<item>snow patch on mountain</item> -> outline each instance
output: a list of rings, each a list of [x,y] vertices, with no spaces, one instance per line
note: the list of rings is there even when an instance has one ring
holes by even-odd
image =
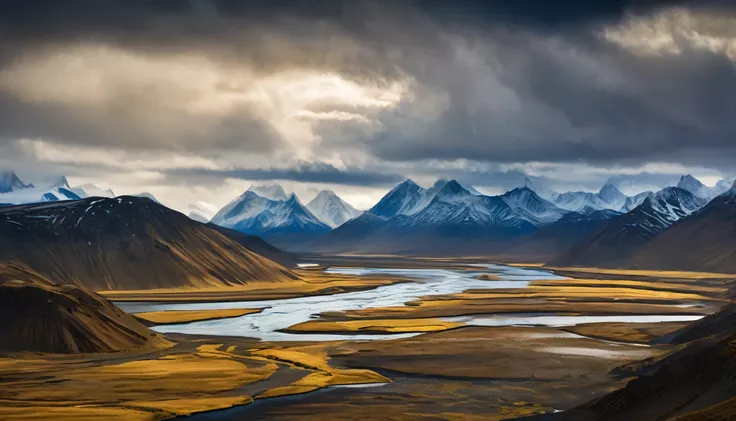
[[[531,189],[527,187],[516,188],[508,192],[500,197],[521,217],[537,227],[550,224],[558,220],[567,212],[550,202],[542,198]]]
[[[585,213],[586,209],[600,210],[607,209],[618,211],[623,208],[626,204],[628,197],[615,187],[611,182],[607,182],[598,193],[585,192],[579,191],[562,193],[555,196],[553,203],[559,207],[567,210]]]
[[[688,191],[694,195],[700,198],[706,199],[710,199],[714,197],[714,193],[711,188],[710,188],[691,175],[687,174],[682,176],[678,182],[677,187]]]
[[[112,198],[116,197],[115,193],[110,189],[104,189],[96,185],[91,183],[86,183],[69,189],[79,196],[83,198],[92,197],[101,197]]]
[[[247,191],[251,191],[264,198],[272,200],[288,200],[289,197],[281,185],[276,183],[267,183],[259,185],[251,185]]]
[[[620,210],[625,213],[630,211],[637,207],[648,198],[655,194],[650,191],[646,191],[627,198]]]
[[[359,216],[363,213],[344,201],[336,194],[330,190],[323,190],[318,193],[316,197],[307,204],[308,209],[323,222],[333,228],[337,227],[350,220]]]
[[[524,179],[523,186],[529,188],[546,200],[550,201],[554,203],[557,197],[561,194],[546,186],[543,182],[539,181],[535,181],[530,178],[527,175]]]
[[[701,208],[708,202],[707,200],[696,196],[689,191],[678,187],[667,187],[644,200],[642,204],[631,212],[631,214],[641,213],[642,217],[639,224],[641,228],[654,235],[662,231],[685,216],[687,216]]]
[[[600,189],[598,193],[598,197],[599,197],[610,206],[608,209],[620,209],[625,203],[628,197],[612,184],[608,182]]]
[[[217,211],[217,207],[205,201],[200,201],[191,204],[187,207],[189,211],[187,215],[189,218],[198,222],[207,223],[214,216]]]
[[[13,171],[6,171],[0,175],[0,190],[10,190],[0,193],[0,203],[15,204],[23,204],[43,202],[51,202],[71,200],[78,200],[87,196],[70,188],[66,177],[61,176],[51,180],[41,187],[37,187],[32,184],[27,184],[22,182]]]
[[[142,193],[135,194],[132,196],[138,197],[147,198],[159,204],[163,204],[151,193],[149,192],[140,192]]]

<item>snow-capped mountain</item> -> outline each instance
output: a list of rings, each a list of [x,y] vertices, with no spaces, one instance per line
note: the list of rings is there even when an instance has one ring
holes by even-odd
[[[567,212],[541,197],[531,189],[527,187],[516,188],[508,192],[500,197],[522,218],[526,220],[536,227],[548,225],[560,219]]]
[[[0,193],[8,193],[16,191],[25,189],[34,188],[34,184],[27,184],[22,181],[17,175],[14,171],[2,171],[0,174]]]
[[[333,228],[337,227],[349,220],[358,217],[362,212],[356,209],[344,201],[336,194],[330,190],[323,190],[318,193],[316,197],[307,204],[308,209],[323,222]]]
[[[447,182],[424,209],[412,215],[401,215],[388,222],[391,226],[406,228],[411,227],[438,227],[457,230],[459,232],[470,229],[475,232],[497,229],[518,229],[522,231],[533,230],[528,221],[518,217],[502,197],[475,196],[454,180]]]
[[[417,204],[424,194],[417,185],[411,182],[401,183],[374,208],[383,214],[377,215],[370,211],[342,225],[309,245],[307,249],[326,252],[345,251],[355,251],[377,253],[410,253],[431,254],[441,250],[445,253],[473,253],[493,247],[502,241],[532,232],[537,228],[530,220],[539,223],[539,216],[547,217],[548,206],[534,193],[519,196],[511,195],[509,199],[518,209],[513,208],[500,196],[474,195],[455,180],[444,183],[443,187],[435,193],[429,203],[416,212],[407,213],[407,209],[417,209]],[[542,202],[542,206],[528,211],[523,205],[527,202],[534,203]]]
[[[207,217],[200,213],[196,211],[190,211],[187,215],[189,218],[195,221],[203,223],[207,223],[210,221]]]
[[[599,190],[598,195],[602,200],[610,205],[610,209],[619,209],[624,206],[625,202],[628,197],[612,184],[611,183],[607,183]]]
[[[697,197],[688,191],[678,187],[668,187],[647,198],[638,206],[631,211],[612,220],[598,231],[573,247],[553,263],[560,265],[573,265],[610,266],[627,258],[636,252],[637,248],[641,246],[682,218],[687,216],[698,210],[708,202],[704,199]]]
[[[626,261],[627,265],[645,268],[672,270],[684,270],[729,273],[736,273],[736,238],[733,234],[736,230],[736,184],[713,199],[700,209],[681,219],[640,248]]]
[[[697,197],[709,200],[714,196],[713,191],[707,186],[691,175],[687,174],[682,176],[678,182],[677,187],[688,191]]]
[[[408,179],[396,186],[390,191],[375,205],[368,212],[384,218],[392,218],[401,215],[411,215],[420,212],[430,204],[435,197],[450,181],[443,179],[439,179],[433,186],[428,189],[423,188],[411,180]],[[456,184],[471,195],[481,196],[482,194],[471,186],[465,186],[454,180],[451,181]]]
[[[111,198],[116,197],[115,193],[110,189],[104,189],[94,184],[88,183],[82,185],[71,188],[70,190],[79,196],[83,198],[92,197],[102,197]]]
[[[598,193],[584,192],[568,192],[559,194],[555,196],[553,203],[559,207],[568,210],[584,213],[594,210],[600,210],[604,209],[619,210],[624,206],[628,197],[619,190],[611,183],[607,182]]]
[[[288,200],[289,198],[282,186],[276,183],[267,183],[259,185],[251,185],[247,190],[255,193],[264,198],[272,200]]]
[[[529,188],[546,200],[553,202],[556,200],[560,193],[556,192],[553,190],[547,187],[540,182],[536,182],[529,177],[525,177],[524,180],[523,187]]]
[[[384,218],[391,218],[400,215],[407,215],[416,212],[417,207],[421,210],[423,199],[423,193],[424,189],[411,180],[408,179],[396,186],[391,190],[375,205],[369,211],[370,213]]]
[[[706,204],[707,200],[697,196],[685,189],[674,187],[668,187],[647,198],[636,210],[644,213],[648,220],[647,223],[642,223],[642,226],[651,228],[660,231],[680,219],[698,210]]]
[[[37,187],[32,184],[27,184],[22,182],[13,171],[4,172],[0,177],[0,189],[10,190],[0,194],[0,203],[15,204],[22,204],[42,202],[69,200],[78,200],[82,197],[74,192],[70,187],[65,177],[59,177],[41,187]]]
[[[720,180],[715,186],[711,187],[706,186],[696,178],[689,174],[688,174],[681,177],[677,185],[677,186],[686,190],[698,197],[708,200],[710,200],[729,190],[731,187],[734,181],[729,181],[725,179]]]
[[[654,195],[654,193],[650,191],[647,191],[628,197],[621,208],[621,212],[626,213],[632,210],[641,204],[645,200],[650,197]]]
[[[712,188],[713,192],[716,196],[724,193],[730,190],[731,189],[733,184],[736,183],[736,180],[732,181],[729,181],[725,179],[722,179]]]
[[[218,209],[213,205],[206,202],[200,201],[195,203],[190,204],[188,208],[189,210],[187,215],[189,218],[198,222],[207,223],[214,216]]]
[[[553,203],[560,208],[573,211],[584,213],[586,208],[596,210],[607,209],[610,205],[601,198],[598,194],[589,192],[568,192],[557,195]]]
[[[135,197],[147,198],[159,204],[162,204],[152,193],[148,192],[142,192],[132,195]]]
[[[248,234],[265,235],[300,233],[317,233],[329,231],[330,227],[321,221],[299,201],[294,193],[286,200],[272,200],[261,196],[249,190],[224,207],[212,218],[211,222],[224,227],[234,229]]]

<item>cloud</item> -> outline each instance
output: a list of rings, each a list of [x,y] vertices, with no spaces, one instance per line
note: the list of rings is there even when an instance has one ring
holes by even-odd
[[[167,173],[173,178],[180,177],[213,177],[217,179],[238,179],[258,181],[267,180],[284,180],[308,183],[337,184],[363,186],[389,186],[403,180],[402,174],[377,172],[355,168],[349,168],[339,169],[327,163],[303,163],[292,168],[239,168],[214,170],[201,168],[172,170]]]
[[[730,116],[736,109],[736,68],[725,50],[694,45],[678,54],[649,56],[639,54],[599,35],[609,24],[602,26],[551,34],[530,29],[505,28],[474,32],[464,37],[448,36],[447,57],[440,61],[420,56],[406,65],[431,71],[409,71],[418,76],[415,92],[395,110],[388,110],[379,118],[386,130],[367,142],[373,153],[386,160],[457,159],[464,158],[497,162],[586,160],[592,162],[648,161],[664,154],[686,160],[694,149],[712,156],[736,156],[736,143],[731,134],[736,132],[736,124]],[[645,18],[654,23],[671,16],[655,14]],[[708,20],[711,14],[690,15],[691,20]],[[425,109],[417,113],[417,104]],[[706,21],[700,27],[709,28]]]
[[[313,1],[234,2],[225,0],[199,0],[183,2],[127,1],[30,0],[0,3],[0,163],[22,165],[29,171],[86,174],[91,178],[108,171],[121,181],[126,173],[156,174],[161,184],[184,180],[199,185],[235,180],[273,180],[382,188],[406,176],[427,181],[446,176],[493,189],[515,187],[529,174],[554,186],[594,189],[617,171],[631,170],[637,184],[645,185],[670,179],[670,166],[711,176],[730,174],[736,161],[736,66],[736,10],[726,2],[632,1],[585,2],[544,0],[427,2]]]

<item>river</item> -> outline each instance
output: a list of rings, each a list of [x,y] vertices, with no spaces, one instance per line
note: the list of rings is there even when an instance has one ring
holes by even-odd
[[[154,330],[163,333],[177,333],[219,336],[240,336],[257,338],[268,341],[316,341],[357,339],[362,340],[394,339],[415,336],[415,333],[374,335],[356,334],[293,334],[279,331],[291,326],[317,317],[318,313],[394,306],[398,306],[421,297],[457,293],[476,288],[524,288],[533,280],[566,279],[545,270],[522,268],[499,265],[474,265],[478,270],[456,269],[331,268],[326,273],[357,275],[382,275],[414,279],[418,282],[401,283],[383,286],[369,290],[331,295],[303,297],[277,300],[198,303],[140,303],[120,302],[116,304],[128,313],[175,310],[196,310],[242,308],[263,308],[262,312],[239,317],[172,325],[155,326]],[[560,326],[583,323],[613,321],[624,322],[682,321],[698,320],[701,316],[676,316],[668,315],[591,317],[581,316],[559,316],[543,314],[523,314],[525,315],[477,316],[462,318],[467,325],[526,325],[530,324]],[[497,280],[482,280],[477,278],[482,274],[496,275]]]

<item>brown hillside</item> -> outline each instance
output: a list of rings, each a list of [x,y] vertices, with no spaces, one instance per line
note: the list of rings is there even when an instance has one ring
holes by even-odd
[[[91,198],[82,200],[17,206],[0,209],[0,261],[15,261],[22,262],[42,274],[60,282],[84,286],[94,290],[170,288],[183,287],[211,287],[239,285],[255,282],[275,282],[297,279],[297,276],[282,266],[249,250],[239,241],[146,198],[124,196],[112,199]]]
[[[0,268],[0,352],[24,351],[54,353],[93,353],[121,351],[144,347],[153,348],[168,345],[167,341],[105,299],[73,285],[56,285],[32,270],[10,263],[1,263]]]
[[[681,220],[648,243],[629,259],[628,266],[680,270],[693,270],[726,273],[736,273],[736,189],[716,198],[701,210]]]
[[[728,420],[736,419],[736,407],[733,400],[736,390],[736,333],[732,324],[734,306],[730,305],[718,312],[696,322],[675,336],[675,342],[693,338],[697,339],[663,359],[640,368],[639,377],[631,381],[623,388],[585,404],[561,413],[539,419],[564,421],[653,420],[687,419]]]

